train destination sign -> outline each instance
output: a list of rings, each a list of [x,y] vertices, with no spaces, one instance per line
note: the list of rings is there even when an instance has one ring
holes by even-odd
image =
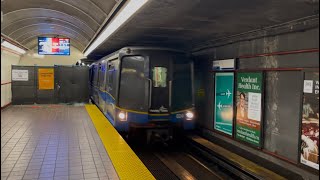
[[[253,145],[260,147],[261,135],[261,116],[262,110],[261,112],[262,90],[262,82],[263,76],[261,72],[256,73],[237,73],[237,85],[236,90],[237,94],[236,103],[237,101],[236,112],[236,138],[242,141],[244,141]]]
[[[233,96],[234,78],[234,74],[233,72],[227,73],[228,72],[224,73],[216,73],[215,76],[215,92],[214,113],[214,129],[218,131],[222,132],[231,136],[233,135]]]

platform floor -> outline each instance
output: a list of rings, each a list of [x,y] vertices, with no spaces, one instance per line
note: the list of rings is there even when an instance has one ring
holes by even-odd
[[[110,179],[119,179],[118,175],[90,118],[84,106],[56,105],[45,105],[35,106],[31,105],[29,106],[11,106],[4,110],[1,110],[1,180],[8,179],[57,179],[61,180],[66,179],[101,179],[105,180]]]

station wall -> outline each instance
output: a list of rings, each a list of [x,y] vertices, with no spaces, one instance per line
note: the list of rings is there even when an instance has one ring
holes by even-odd
[[[20,59],[21,59],[20,55],[16,54],[5,49],[1,48],[1,107],[3,107],[11,103],[12,98],[11,87],[11,66],[19,64]]]
[[[20,60],[19,65],[28,66],[35,66],[33,65],[41,66],[45,66],[64,65],[72,65],[76,64],[77,61],[83,58],[83,54],[77,49],[72,46],[70,48],[70,56],[49,55],[38,55],[38,49],[37,47],[32,50],[31,50],[25,54],[21,57],[21,62]]]
[[[319,49],[319,27],[318,26],[297,31],[290,31],[275,35],[256,38],[249,38],[246,40],[236,41],[204,49],[194,53],[195,59],[196,99],[196,106],[199,116],[198,120],[204,136],[228,149],[229,148],[233,151],[258,163],[266,165],[271,169],[286,174],[295,173],[305,179],[314,179],[318,178],[318,172],[299,163],[299,149],[300,133],[302,92],[303,74],[302,70],[291,70],[294,68],[314,68],[319,69],[319,51],[293,54],[245,58],[245,55],[251,55],[298,50],[302,50]],[[239,58],[237,57],[244,57],[237,60],[238,64],[238,69],[245,70],[264,68],[274,69],[285,68],[291,69],[290,71],[265,71],[265,83],[263,123],[263,144],[261,149],[255,148],[224,135],[214,130],[213,114],[214,106],[214,79],[212,71],[212,61],[217,60]]]

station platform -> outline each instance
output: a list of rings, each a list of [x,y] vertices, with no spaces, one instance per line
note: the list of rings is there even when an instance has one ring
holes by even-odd
[[[155,179],[149,171],[95,105],[13,105],[1,111],[1,179],[57,179],[61,180],[66,179],[101,179],[105,180],[110,179]]]

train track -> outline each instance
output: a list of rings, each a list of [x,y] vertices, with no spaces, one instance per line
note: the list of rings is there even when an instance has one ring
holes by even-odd
[[[230,170],[223,162],[214,161],[206,156],[198,149],[183,141],[179,141],[182,142],[168,147],[157,144],[158,145],[142,145],[132,144],[130,145],[135,152],[142,161],[154,176],[157,180],[179,180],[177,179],[186,180],[192,180],[199,179],[203,180],[216,179],[253,179],[234,170]]]
[[[164,164],[170,169],[172,173],[174,173],[177,178],[184,180],[189,180],[204,179],[202,180],[211,179],[220,179],[220,180],[224,179],[222,176],[215,172],[211,170],[198,160],[194,157],[189,154],[183,153],[184,152],[180,153],[155,153],[155,154],[162,162]]]

